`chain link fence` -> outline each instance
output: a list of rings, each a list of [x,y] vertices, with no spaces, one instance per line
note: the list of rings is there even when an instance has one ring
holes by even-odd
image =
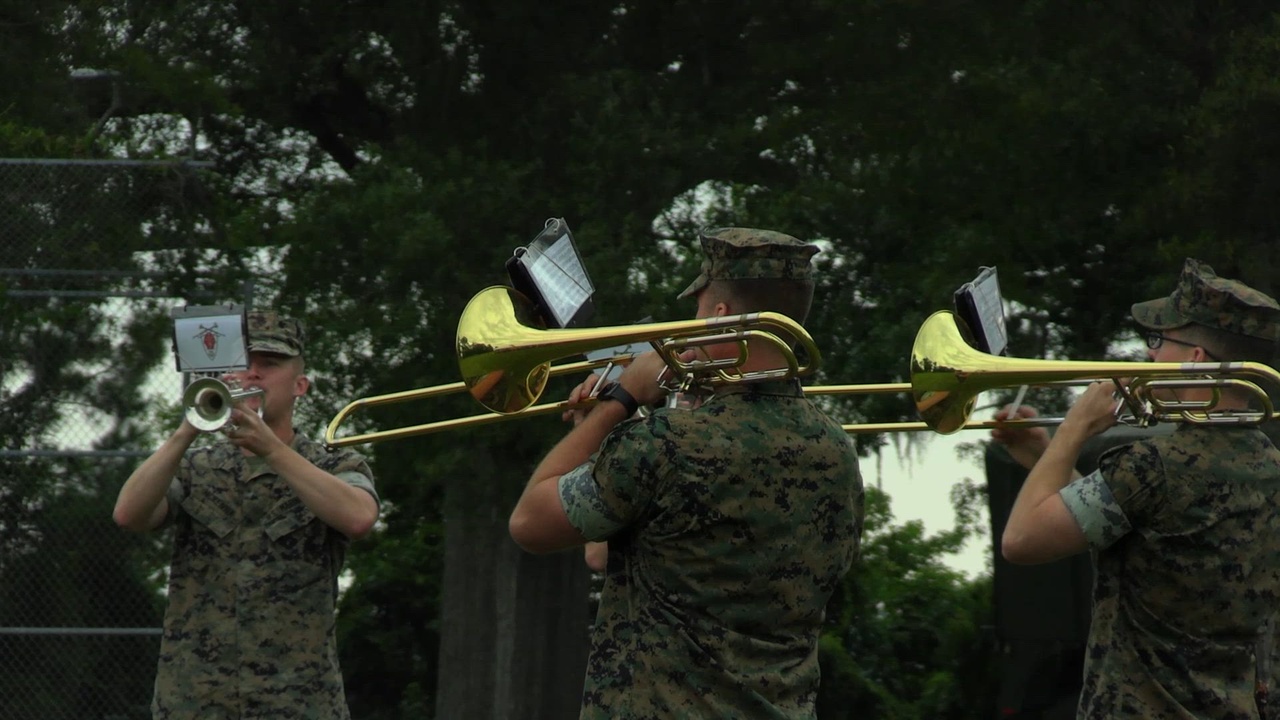
[[[159,441],[156,429],[174,426],[182,383],[170,353],[170,306],[185,303],[251,301],[249,287],[207,280],[199,270],[206,247],[217,246],[216,179],[204,165],[188,162],[0,160],[0,719],[27,720],[147,718],[158,650],[168,546],[162,537],[131,535],[117,528],[110,517],[117,491],[134,467]]]

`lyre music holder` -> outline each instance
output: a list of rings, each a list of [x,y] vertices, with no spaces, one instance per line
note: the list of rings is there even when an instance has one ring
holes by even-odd
[[[1007,355],[1008,338],[1003,303],[996,268],[983,266],[975,279],[961,286],[953,295],[956,313],[972,336],[966,338],[974,348],[992,355],[1002,356]]]
[[[244,307],[235,304],[208,306],[186,306],[173,308],[170,313],[174,321],[173,344],[177,370],[184,373],[207,375],[231,372],[248,369],[247,340],[247,323]]]
[[[594,311],[594,286],[588,275],[567,222],[562,218],[551,218],[546,221],[542,230],[527,246],[516,248],[512,257],[507,260],[506,266],[513,288],[532,300],[539,316],[552,328],[569,328],[582,326]]]

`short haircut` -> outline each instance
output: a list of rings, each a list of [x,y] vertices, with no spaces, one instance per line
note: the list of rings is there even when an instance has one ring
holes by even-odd
[[[1280,349],[1275,341],[1236,333],[1195,323],[1181,327],[1185,339],[1201,347],[1215,359],[1222,362],[1239,361],[1260,363],[1275,367],[1280,359]],[[1258,384],[1260,388],[1271,397],[1273,404],[1280,403],[1280,389],[1268,378],[1245,378]],[[1250,405],[1258,407],[1260,399],[1250,393]],[[1245,390],[1237,389],[1236,395],[1246,394]]]
[[[1272,364],[1276,361],[1277,346],[1274,341],[1236,333],[1195,323],[1191,323],[1181,328],[1187,340],[1203,348],[1217,361],[1245,361]]]
[[[783,314],[800,324],[804,325],[812,304],[814,289],[814,281],[807,279],[772,279],[759,279],[712,280],[706,290],[717,301],[726,301],[736,314],[756,312],[771,312]]]

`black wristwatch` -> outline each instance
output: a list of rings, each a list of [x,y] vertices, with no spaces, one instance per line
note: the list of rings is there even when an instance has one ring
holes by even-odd
[[[627,417],[633,416],[639,410],[639,405],[635,398],[628,392],[616,381],[611,381],[601,388],[597,395],[598,400],[602,401],[607,400],[615,400],[622,404],[626,412]]]

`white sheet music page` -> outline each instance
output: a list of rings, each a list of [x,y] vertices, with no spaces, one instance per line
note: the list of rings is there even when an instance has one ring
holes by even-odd
[[[1007,335],[1002,298],[997,277],[993,267],[989,272],[984,271],[970,286],[984,337],[990,346],[989,352],[994,355],[1002,355],[1007,345]]]
[[[542,292],[546,303],[560,325],[565,327],[591,295],[593,288],[569,236],[566,232],[545,248],[536,242],[527,248],[528,259],[526,265],[534,281]]]

